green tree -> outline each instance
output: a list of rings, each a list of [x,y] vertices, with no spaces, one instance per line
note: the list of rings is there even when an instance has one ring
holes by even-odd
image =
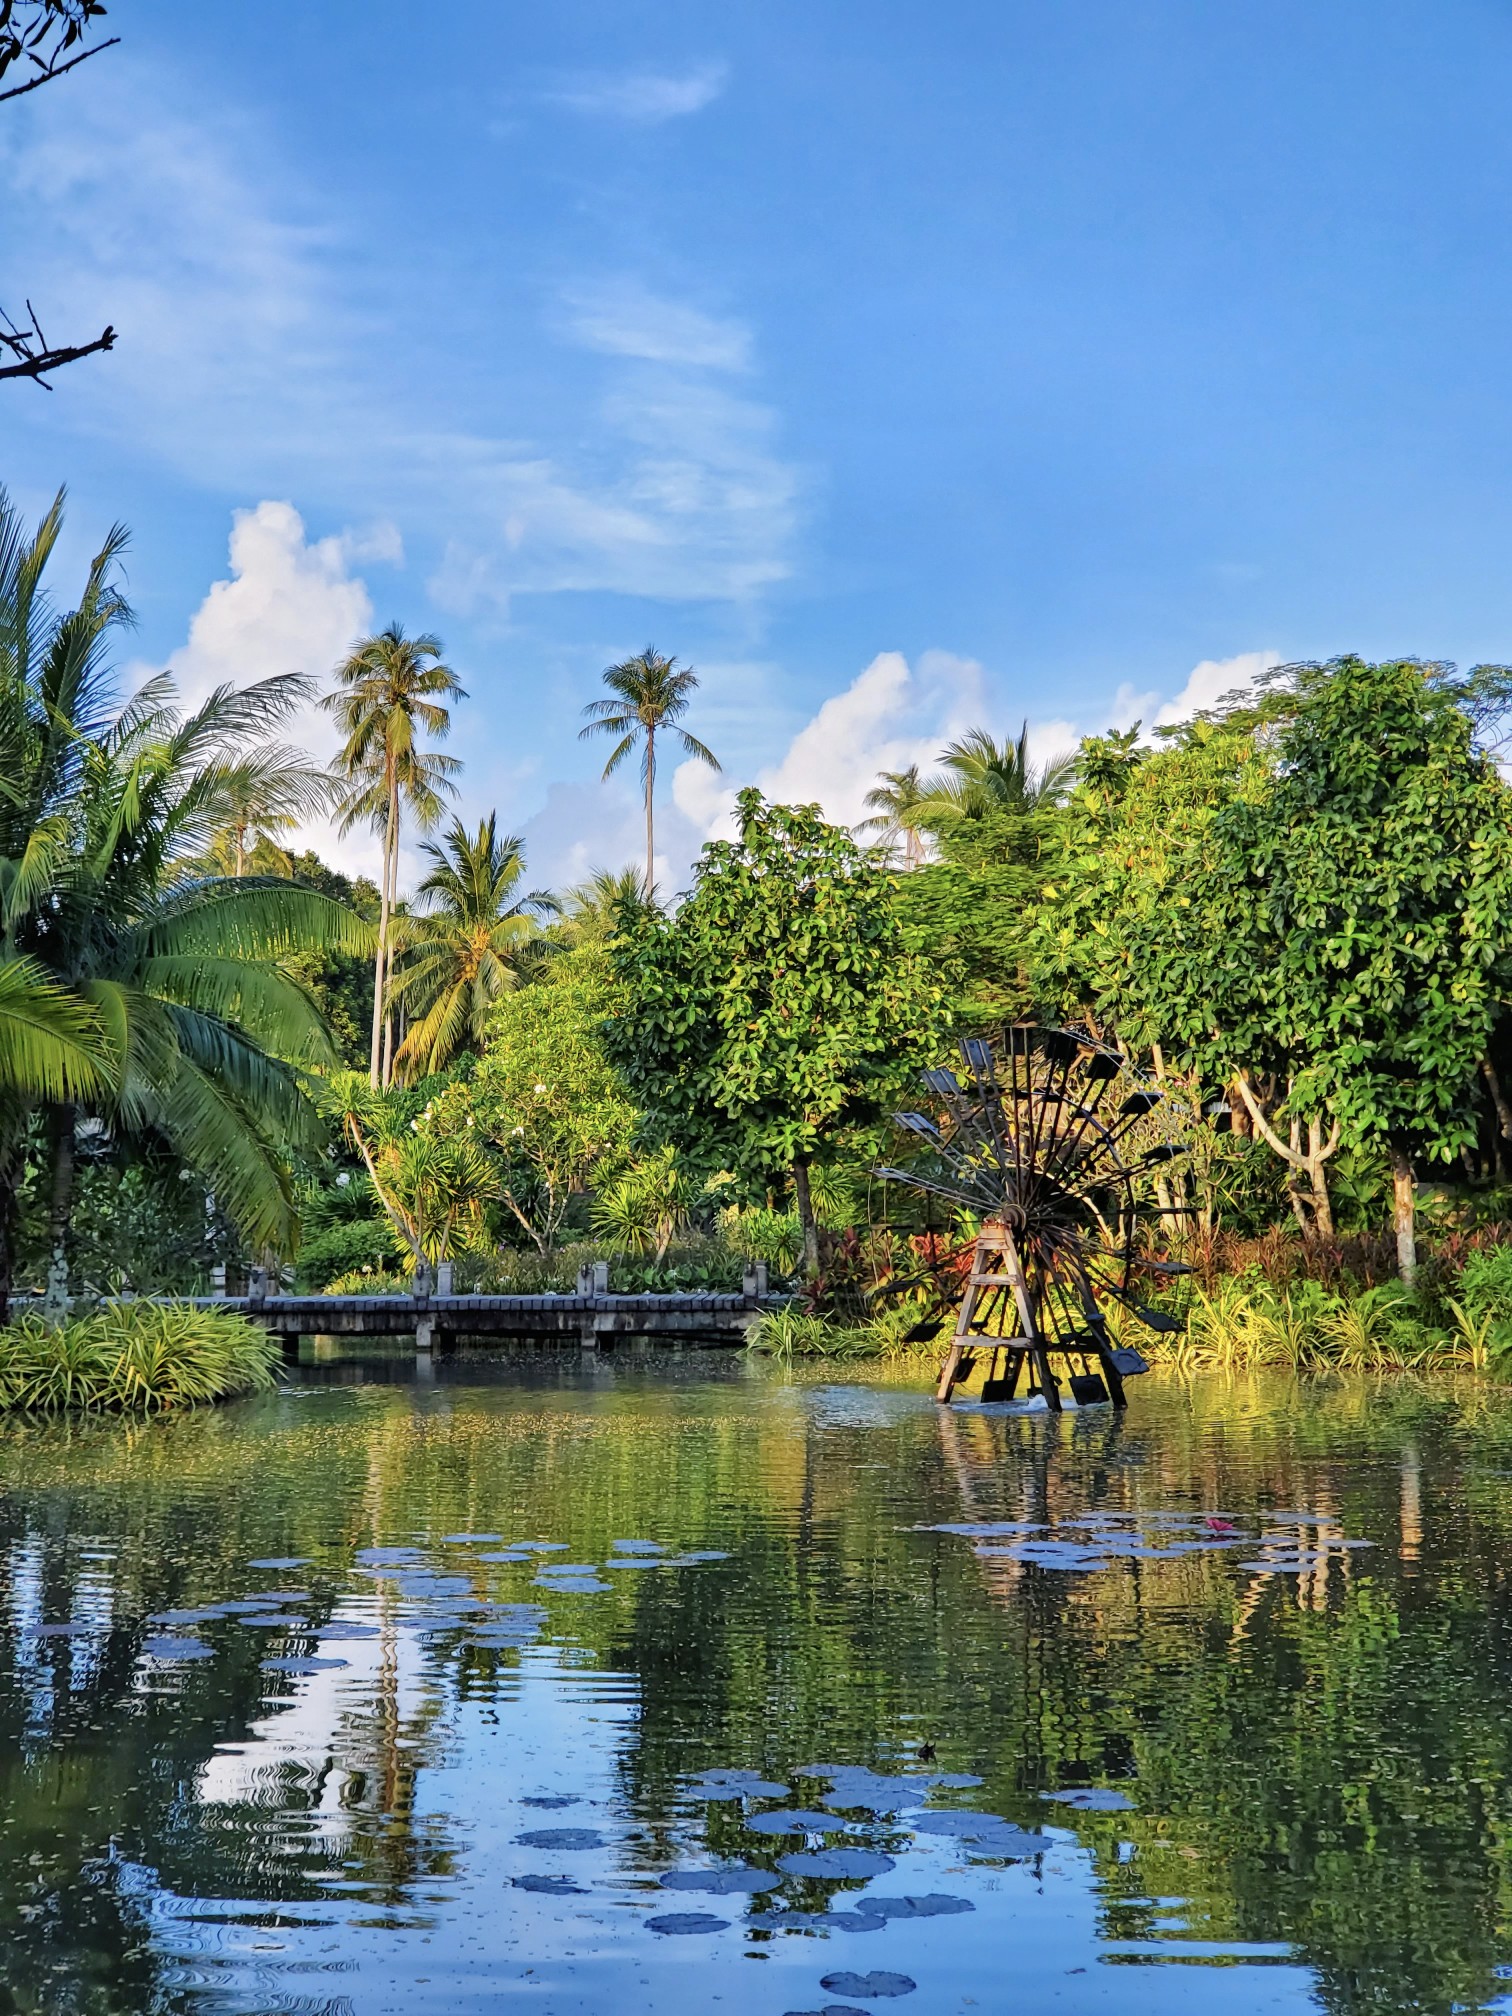
[[[844,1129],[873,1122],[936,1051],[942,1035],[943,987],[907,943],[892,902],[895,880],[842,830],[825,823],[816,807],[773,806],[751,789],[739,794],[740,839],[707,844],[696,867],[694,891],[672,919],[650,910],[632,919],[610,953],[625,995],[605,1029],[608,1052],[653,1130],[704,1169],[730,1168],[751,1184],[790,1176],[804,1233],[806,1267],[817,1272],[819,1255],[810,1181],[811,1164],[833,1159]]]
[[[521,889],[526,864],[519,836],[498,836],[493,813],[472,834],[456,819],[442,841],[423,849],[432,865],[419,887],[419,900],[428,907],[408,921],[404,960],[394,991],[418,1017],[397,1052],[396,1063],[402,1076],[428,1075],[440,1070],[465,1046],[481,1047],[494,1002],[517,985],[532,947],[541,947],[541,920],[557,911],[556,899],[547,891]]]
[[[1253,1076],[1267,1072],[1287,1086],[1286,1112],[1330,1124],[1350,1144],[1385,1148],[1392,1166],[1399,1270],[1410,1283],[1416,1266],[1414,1199],[1417,1164],[1448,1161],[1475,1138],[1474,1096],[1477,1074],[1512,980],[1506,919],[1512,908],[1512,797],[1490,757],[1476,746],[1475,724],[1449,668],[1408,660],[1372,664],[1350,657],[1288,668],[1276,681],[1285,705],[1263,740],[1264,784],[1220,807],[1185,862],[1180,928],[1147,916],[1129,941],[1174,1035],[1230,1073],[1259,1123]]]
[[[589,722],[580,732],[580,740],[600,733],[620,737],[601,775],[607,779],[634,750],[638,742],[643,743],[641,770],[645,802],[646,846],[645,890],[648,901],[654,893],[654,824],[653,807],[656,771],[656,739],[659,732],[675,738],[684,753],[718,771],[721,763],[703,743],[678,726],[699,683],[696,672],[660,655],[650,644],[643,652],[605,670],[602,681],[615,697],[591,702],[584,709]]]
[[[383,631],[360,641],[335,670],[336,689],[320,703],[335,715],[344,740],[338,760],[351,785],[343,813],[343,831],[356,823],[375,823],[383,835],[383,864],[379,929],[375,951],[373,1012],[370,1039],[370,1085],[376,1089],[380,1081],[382,1037],[392,959],[390,919],[397,896],[397,870],[402,808],[406,803],[423,831],[440,818],[441,794],[452,789],[446,779],[460,766],[454,758],[420,748],[420,733],[442,740],[451,728],[449,702],[466,696],[455,675],[441,660],[442,642],[431,634],[407,639],[400,624],[392,623]]]
[[[513,1219],[543,1254],[557,1240],[571,1205],[594,1182],[611,1183],[628,1162],[637,1115],[606,1054],[602,1031],[618,993],[603,949],[590,945],[561,953],[547,965],[537,983],[501,997],[494,1008],[485,1050],[471,1084],[445,1095],[439,1105],[453,1131],[471,1125],[495,1146],[503,1163],[503,1203]]]

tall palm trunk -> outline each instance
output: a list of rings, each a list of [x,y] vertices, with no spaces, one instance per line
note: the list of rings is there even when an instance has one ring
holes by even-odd
[[[394,1043],[394,1018],[392,1000],[394,953],[393,936],[393,920],[398,898],[397,821],[397,801],[396,797],[396,843],[389,872],[388,902],[390,925],[388,947],[384,973],[384,1014],[382,1072],[382,1083],[385,1088],[391,1085],[393,1077]]]
[[[385,831],[381,896],[380,925],[375,959],[374,992],[370,1055],[370,1087],[376,1090],[380,1084],[380,1050],[384,1009],[390,911],[390,891],[392,864],[396,849],[398,812],[397,776],[391,754],[386,760],[389,776],[388,811]]]
[[[48,1322],[64,1322],[68,1314],[69,1238],[75,1174],[75,1138],[76,1110],[71,1103],[51,1106],[48,1112],[48,1132],[52,1171],[49,1204],[48,1233],[49,1266],[42,1314]]]
[[[653,893],[654,881],[654,833],[653,808],[655,777],[655,729],[653,725],[647,727],[647,743],[645,773],[646,861],[646,895],[649,903]]]

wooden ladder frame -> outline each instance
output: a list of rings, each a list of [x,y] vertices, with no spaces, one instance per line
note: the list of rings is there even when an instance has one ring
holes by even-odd
[[[994,1352],[1004,1351],[1008,1358],[1006,1397],[1012,1398],[1026,1360],[1051,1412],[1063,1412],[1059,1388],[1049,1366],[1049,1348],[1040,1332],[1014,1237],[1005,1224],[988,1222],[982,1226],[975,1245],[971,1274],[960,1304],[955,1331],[935,1389],[937,1402],[948,1403],[973,1340],[971,1326],[981,1294],[1006,1288],[1012,1293],[1021,1330],[1019,1337],[984,1340]],[[1100,1316],[1091,1320],[1092,1337],[1075,1355],[1097,1358],[1114,1408],[1121,1410],[1127,1405],[1121,1376],[1113,1360]]]

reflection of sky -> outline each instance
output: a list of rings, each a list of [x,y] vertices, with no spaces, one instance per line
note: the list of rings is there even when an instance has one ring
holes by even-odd
[[[834,1897],[837,1909],[865,1896],[944,1892],[973,1899],[974,1914],[892,1923],[883,1932],[741,1937],[748,1899],[659,1891],[644,1867],[657,1851],[622,1800],[616,1764],[641,1708],[635,1676],[583,1667],[547,1645],[524,1653],[486,1697],[456,1699],[429,1650],[404,1627],[384,1677],[399,1727],[445,1703],[419,1744],[412,1838],[455,1852],[455,1876],[417,1876],[399,1904],[380,1903],[354,1863],[321,1901],[277,1912],[231,1899],[156,1899],[157,1938],[175,1983],[211,1991],[217,2007],[235,2011],[474,2012],[517,1996],[548,2016],[665,2016],[668,2010],[718,2010],[772,2016],[846,1999],[820,1987],[832,1970],[905,1972],[919,1988],[897,2007],[911,2011],[1095,2009],[1138,2016],[1207,2016],[1218,1979],[1209,1966],[1180,1964],[1219,1954],[1269,1963],[1220,1978],[1243,2010],[1312,2010],[1311,1976],[1277,1949],[1182,1945],[1179,1903],[1164,1915],[1159,1944],[1110,1946],[1098,1938],[1099,1897],[1089,1858],[1069,1830],[1050,1828],[1055,1845],[1039,1867],[962,1865],[951,1841],[918,1837],[891,1874]],[[253,1723],[247,1739],[210,1760],[199,1777],[198,1799],[272,1820],[266,1801],[289,1764],[302,1784],[336,1760],[318,1807],[327,1853],[358,1818],[339,1807],[343,1765],[371,1767],[372,1705],[386,1640],[335,1641],[321,1649],[349,1666],[292,1680],[290,1697]],[[698,1910],[729,1920],[728,1931],[666,1938],[642,1929],[645,1916]],[[706,1864],[703,1805],[689,1802],[675,1815],[676,1867]],[[587,1852],[521,1847],[518,1834],[559,1826],[595,1829],[605,1846]],[[555,1898],[513,1889],[513,1874],[564,1874],[589,1893]],[[578,1803],[556,1811],[523,1805],[526,1796],[575,1795]],[[291,1851],[301,1854],[313,1814],[291,1813]],[[794,1791],[805,1804],[816,1783],[798,1779]]]

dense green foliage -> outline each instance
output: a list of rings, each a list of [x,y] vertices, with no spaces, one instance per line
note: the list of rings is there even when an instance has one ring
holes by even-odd
[[[612,956],[624,999],[604,1032],[609,1054],[654,1130],[707,1170],[728,1169],[753,1187],[791,1173],[812,1272],[819,1262],[808,1167],[836,1154],[846,1129],[876,1123],[941,1041],[943,990],[924,959],[909,947],[894,906],[892,878],[811,807],[770,806],[748,790],[739,796],[740,839],[710,843],[697,866],[693,893],[672,918],[646,909],[630,918]]]
[[[273,1385],[280,1354],[278,1342],[238,1315],[176,1304],[108,1303],[90,1316],[55,1325],[29,1315],[6,1329],[0,1360],[0,1411],[158,1413],[268,1389]]]

